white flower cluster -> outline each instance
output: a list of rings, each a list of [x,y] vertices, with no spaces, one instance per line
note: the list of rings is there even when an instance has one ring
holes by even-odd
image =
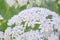
[[[31,8],[35,6],[40,6],[42,4],[43,0],[28,0],[29,4],[28,3],[27,8]]]
[[[21,25],[22,22],[24,22],[26,23],[22,26],[26,26],[27,25],[32,27],[33,28],[34,28],[34,24],[40,24],[40,28],[44,23],[44,27],[46,23],[48,27],[48,25],[54,25],[52,24],[56,25],[55,24],[57,25],[58,24],[60,23],[60,18],[55,12],[51,12],[50,10],[44,8],[40,8],[34,7],[35,8],[28,9],[21,12],[17,15],[13,16],[8,22],[8,25],[11,26],[14,24],[17,25]],[[56,24],[56,23],[57,23],[57,24]]]
[[[26,5],[27,5],[27,8],[29,8],[33,7],[34,3],[35,4],[39,6],[41,5],[42,0],[6,0],[6,2],[10,7],[15,6],[16,9],[19,5],[19,7]]]
[[[4,34],[1,30],[0,32],[0,40],[3,40],[4,36]]]
[[[21,6],[26,5],[28,1],[29,0],[6,0],[6,2],[10,7],[15,6],[19,6],[17,5]]]
[[[60,16],[56,14],[56,13],[49,10],[45,8],[39,8],[35,7],[33,8],[24,10],[17,15],[13,16],[8,22],[8,26],[9,26],[5,31],[4,36],[4,40],[59,40],[60,32]],[[13,28],[12,29],[12,27],[13,27]]]
[[[14,5],[15,5],[16,1],[15,3],[15,0],[6,0],[6,2],[10,7]]]
[[[12,31],[11,27],[8,27],[5,31],[4,36],[4,40],[11,40],[11,37],[10,39],[12,32]]]
[[[28,1],[29,0],[18,0],[18,5],[21,6],[26,5]]]
[[[36,31],[30,30],[32,31],[27,32],[23,34],[18,37],[17,38],[16,40],[18,40],[18,39],[21,40],[42,40],[43,35],[41,35],[41,34],[38,30]]]

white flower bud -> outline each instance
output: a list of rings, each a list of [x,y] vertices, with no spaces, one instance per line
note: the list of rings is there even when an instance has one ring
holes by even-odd
[[[15,5],[16,1],[14,0],[5,0],[7,4],[11,7]]]
[[[19,6],[23,6],[27,4],[28,0],[18,0],[18,4]]]

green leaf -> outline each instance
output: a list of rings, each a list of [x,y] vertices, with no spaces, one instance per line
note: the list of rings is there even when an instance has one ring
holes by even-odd
[[[35,24],[34,28],[32,29],[35,30],[39,30],[39,28],[40,24]]]
[[[52,19],[54,17],[51,15],[49,15],[45,18],[48,19]]]

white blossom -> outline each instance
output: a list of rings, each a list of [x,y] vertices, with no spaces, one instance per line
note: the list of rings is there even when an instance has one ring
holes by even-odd
[[[47,39],[50,40],[59,40],[58,36],[53,34],[51,34],[51,36]]]
[[[27,10],[28,9],[33,7],[33,4],[28,4],[27,6]]]
[[[36,7],[34,5],[40,6],[43,1],[41,0],[31,0],[27,1],[30,3],[27,5],[27,8]]]
[[[40,36],[38,35],[40,35],[39,31],[31,31],[27,32],[18,37],[17,40],[41,40],[42,35]]]
[[[21,6],[26,5],[28,1],[29,0],[18,0],[18,5]]]
[[[11,7],[15,5],[16,1],[14,0],[5,0],[7,4]]]
[[[5,31],[4,36],[4,40],[11,40],[11,37],[12,31],[11,27],[8,27]]]
[[[23,10],[22,12],[20,12],[19,14],[12,17],[8,22],[8,26],[12,27],[12,25],[14,25],[14,27],[13,27],[11,32],[12,32],[12,38],[13,40],[44,40],[44,38],[47,38],[48,40],[58,40],[58,35],[59,35],[59,32],[60,30],[59,29],[60,29],[60,16],[54,12],[53,12],[45,8],[37,8],[38,7],[30,8],[30,9]],[[39,24],[39,26],[36,26],[36,24]],[[24,24],[21,23],[24,22]],[[29,30],[28,28],[30,28]],[[35,30],[34,30],[35,27]],[[37,28],[37,27],[39,27]],[[27,31],[25,32],[25,31]],[[14,24],[15,24],[15,25]],[[26,28],[27,28],[27,29]],[[28,29],[28,30],[27,29]],[[54,38],[54,39],[53,39]]]
[[[41,5],[42,1],[43,0],[36,0],[36,3],[39,7]]]
[[[0,31],[0,39],[4,38],[4,32]]]

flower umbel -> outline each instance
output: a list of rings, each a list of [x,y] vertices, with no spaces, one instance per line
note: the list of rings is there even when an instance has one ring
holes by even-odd
[[[14,25],[13,29],[12,29],[12,39],[15,39],[15,40],[44,40],[45,39],[51,40],[51,38],[54,38],[53,40],[59,40],[58,36],[59,36],[59,32],[60,32],[59,28],[60,28],[59,26],[60,26],[60,16],[54,12],[53,12],[45,8],[37,8],[37,7],[31,8],[31,9],[27,9],[22,11],[22,12],[19,13],[19,14],[12,17],[11,19],[8,21],[8,26],[12,27],[12,25]],[[15,25],[14,24],[15,24]]]

